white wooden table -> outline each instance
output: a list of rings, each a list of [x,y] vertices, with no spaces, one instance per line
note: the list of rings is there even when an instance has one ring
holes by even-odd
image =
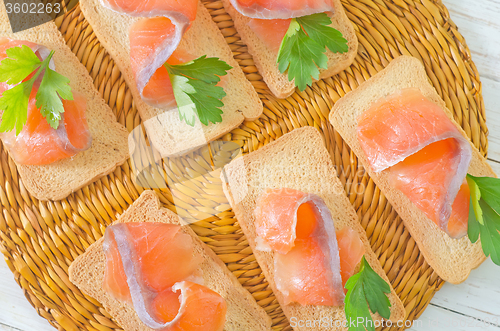
[[[489,129],[489,160],[496,173],[500,175],[500,0],[444,0],[454,21],[465,38],[472,53],[472,57],[478,68],[483,85],[483,92],[487,114],[487,122]],[[487,330],[500,331],[500,268],[489,260],[471,274],[467,281],[460,285],[446,284],[435,296],[426,310],[410,330],[417,331],[473,331]],[[0,331],[20,330],[25,331],[53,331],[54,329],[46,320],[40,317],[24,297],[21,290],[14,280],[12,274],[2,259],[0,259]]]

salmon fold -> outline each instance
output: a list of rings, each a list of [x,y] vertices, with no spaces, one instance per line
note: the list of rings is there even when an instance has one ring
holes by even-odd
[[[175,107],[170,79],[164,65],[174,53],[178,47],[184,35],[196,17],[198,5],[198,0],[138,0],[134,1],[126,0],[101,0],[102,5],[121,14],[128,15],[141,18],[132,25],[129,32],[131,67],[135,77],[136,85],[143,100],[151,106],[161,108],[171,108]],[[188,61],[193,60],[189,57]]]
[[[418,89],[411,88],[399,91],[376,102],[358,118],[357,137],[367,161],[374,172],[388,171],[392,186],[404,193],[421,211],[441,229],[453,238],[460,238],[466,234],[467,228],[469,193],[468,186],[464,182],[472,156],[472,148],[469,142],[462,134],[440,106],[425,97]]]
[[[294,302],[304,305],[317,305],[338,306],[343,304],[344,294],[340,269],[340,259],[335,228],[331,214],[324,202],[319,196],[287,188],[282,189],[269,189],[259,198],[255,212],[257,239],[257,250],[274,251],[274,278],[277,288],[284,297],[285,305]]]
[[[140,320],[147,326],[155,330],[170,331],[221,331],[225,323],[227,306],[224,297],[203,285],[203,279],[199,266],[202,261],[200,257],[194,256],[194,246],[192,237],[184,233],[179,225],[159,223],[118,223],[106,229],[103,247],[106,258],[106,266],[103,287],[111,296],[118,300],[131,303]]]

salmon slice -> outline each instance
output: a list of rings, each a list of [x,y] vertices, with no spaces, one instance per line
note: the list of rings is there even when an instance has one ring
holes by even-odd
[[[255,225],[257,236],[257,242],[262,246],[257,246],[257,249],[264,250],[268,250],[272,249],[282,254],[289,252],[294,246],[296,236],[297,216],[297,212],[300,205],[308,200],[308,195],[302,192],[290,189],[273,190],[269,189],[259,199],[255,212],[256,218]]]
[[[134,238],[134,247],[135,253],[140,260],[140,268],[142,279],[146,285],[158,292],[170,288],[176,283],[186,279],[195,274],[198,266],[202,261],[200,256],[193,257],[193,252],[194,248],[192,238],[188,235],[182,232],[180,226],[171,224],[154,223],[150,223],[146,226],[141,223],[128,223],[128,231],[131,237]]]
[[[224,327],[225,323],[227,308],[225,300],[217,293],[211,290],[206,287],[192,282],[185,281],[179,283],[174,286],[173,291],[166,291],[159,294],[153,301],[152,307],[156,312],[156,318],[164,323],[171,324],[164,330],[175,331],[222,331]]]
[[[286,19],[310,15],[318,13],[329,12],[334,12],[333,2],[330,0],[231,0],[231,3],[238,12],[247,17],[261,19]]]
[[[452,138],[456,139],[460,143],[464,161],[470,159],[471,149],[469,143],[460,133],[456,127],[446,115],[440,106],[429,100],[416,88],[408,88],[400,91],[375,103],[371,108],[359,116],[357,131],[358,139],[365,155],[372,169],[377,173],[396,164],[430,144],[437,141]]]
[[[322,246],[314,240],[309,240],[297,239],[294,248],[289,252],[285,254],[276,254],[274,267],[275,273],[274,278],[276,281],[277,288],[284,296],[285,300],[285,304],[296,302],[302,305],[317,305],[338,306],[343,304],[343,297],[338,295],[338,291],[343,293],[341,289],[336,288],[332,291],[332,284],[333,272],[329,270],[325,255]]]
[[[118,224],[110,228],[110,231],[106,231],[105,245],[104,250],[107,255],[109,262],[120,259],[120,255],[116,255],[117,251],[112,247],[116,247],[116,241],[114,237],[115,229],[125,233],[132,244],[131,248],[134,252],[135,257],[142,262],[134,263],[135,267],[141,275],[141,279],[147,286],[156,291],[160,292],[171,287],[176,283],[184,280],[195,273],[201,260],[199,257],[192,257],[194,246],[190,236],[182,232],[180,226],[171,224],[155,223],[127,223],[122,225]],[[112,284],[105,284],[105,287],[112,288],[116,286],[121,287],[127,284],[123,282]],[[109,270],[110,276],[110,280],[118,275],[115,268]]]
[[[103,250],[106,256],[106,264],[103,285],[103,289],[112,295],[116,300],[131,302],[131,299],[129,287],[127,283],[127,277],[123,268],[123,262],[115,240],[114,233],[106,230],[105,235],[105,239],[103,245]]]
[[[166,109],[171,109],[177,106],[173,92],[173,90],[168,72],[168,71],[163,65],[159,67],[146,85],[143,91],[143,100],[150,105],[156,107]],[[181,49],[177,48],[167,61],[168,64],[173,65],[189,62],[195,59],[196,57]]]
[[[389,169],[390,175],[390,180],[393,186],[401,191],[438,226],[447,232],[447,224],[452,211],[452,206],[460,186],[454,192],[449,188],[453,185],[452,181],[456,180],[453,172],[458,168],[460,160],[458,156],[461,148],[455,139],[450,138],[433,143],[407,158]],[[459,184],[463,184],[463,178]]]
[[[172,55],[177,48],[184,34],[196,18],[198,4],[198,0],[152,0],[148,1],[138,0],[102,0],[105,6],[120,13],[143,18],[134,23],[129,30],[131,67],[135,77],[137,87],[144,101],[153,107],[168,108],[175,106],[172,102],[172,90],[169,79],[168,84],[164,85],[168,77],[167,70],[162,67]]]
[[[290,25],[291,19],[249,19],[248,25],[262,42],[274,53],[278,53],[283,39]]]
[[[36,105],[36,96],[42,76],[33,85],[29,100],[27,114],[27,121],[20,134],[16,136],[15,130],[0,135],[11,156],[16,163],[27,165],[43,165],[52,163],[62,159],[71,157],[90,148],[92,140],[86,119],[86,98],[78,92],[73,91],[74,100],[62,100],[64,111],[58,129],[53,129],[42,115]],[[51,51],[43,46],[29,42],[16,40],[11,40],[4,38],[0,43],[0,61],[7,57],[6,50],[13,47],[20,47],[24,45],[30,47],[41,60],[45,59]],[[13,86],[5,84],[0,87],[1,94]],[[55,71],[55,66],[52,59],[48,67]],[[25,78],[25,81],[31,78],[33,74]]]
[[[164,17],[149,18],[140,19],[131,26],[129,34],[130,44],[130,54],[131,68],[134,73],[137,86],[144,98],[144,89],[150,80],[157,71],[166,62],[176,49],[182,37],[178,28],[170,18]]]
[[[340,260],[340,270],[345,294],[348,290],[344,288],[347,281],[355,272],[356,268],[359,264],[366,251],[366,249],[357,232],[349,227],[345,227],[336,233],[339,250]]]
[[[455,239],[459,239],[467,234],[468,226],[469,213],[470,203],[470,189],[466,180],[465,179],[453,203],[452,207],[452,211],[448,223],[447,227],[447,231],[450,236]]]
[[[182,300],[181,295],[178,291],[174,292],[171,288],[170,290],[166,290],[159,293],[157,295],[152,302],[152,309],[154,313],[154,318],[161,323],[165,323],[173,321],[179,313],[181,306],[181,302]]]
[[[471,146],[444,112],[441,107],[424,97],[420,91],[412,88],[403,90],[376,103],[359,117],[357,131],[358,139],[371,168],[377,172],[388,169],[392,185],[401,191],[434,222],[444,231],[451,235],[448,229],[448,225],[454,202],[467,173],[472,154]],[[463,235],[466,224],[460,216],[460,221],[454,220],[454,236]],[[457,211],[465,208],[457,201]],[[460,223],[460,230],[455,227]]]
[[[183,1],[173,0],[131,1],[119,0],[103,0],[108,8],[121,13],[144,18],[138,20],[131,26],[129,31],[131,68],[134,74],[136,84],[143,101],[154,107],[168,110],[177,107],[168,71],[163,65],[167,63],[172,64],[179,64],[191,61],[197,58],[179,47],[180,40],[196,18],[198,0],[192,0]]]
[[[317,195],[304,193],[293,189],[268,189],[258,200],[255,215],[255,223],[257,235],[257,249],[266,251],[275,250],[274,278],[278,290],[283,294],[285,304],[296,302],[302,305],[319,305],[338,306],[343,304],[344,296],[340,271],[339,253],[333,220],[328,208]]]
[[[185,21],[189,22],[193,21],[196,17],[198,2],[197,0],[127,0],[101,0],[102,4],[106,7],[123,14],[138,17],[152,17],[156,16],[175,17],[175,21]]]
[[[226,307],[225,300],[217,293],[199,284],[203,280],[200,276],[199,265],[202,261],[201,257],[194,257],[193,252],[195,248],[191,236],[184,233],[179,225],[159,223],[118,223],[107,228],[104,239],[103,248],[106,258],[106,266],[103,284],[103,288],[115,299],[131,303],[142,322],[150,328],[162,330],[200,330],[203,325],[207,326],[204,330],[221,330],[225,322]]]

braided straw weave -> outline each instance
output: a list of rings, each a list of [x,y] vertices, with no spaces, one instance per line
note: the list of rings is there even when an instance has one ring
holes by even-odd
[[[322,132],[341,180],[377,255],[394,288],[405,305],[408,319],[416,319],[424,310],[435,292],[441,288],[443,282],[428,265],[399,217],[327,120],[329,111],[337,100],[387,65],[393,57],[403,54],[412,55],[422,60],[433,84],[475,145],[485,154],[488,147],[483,101],[478,73],[463,38],[450,18],[447,10],[439,0],[343,0],[343,5],[354,24],[360,44],[354,65],[335,77],[318,82],[303,92],[298,92],[285,100],[278,100],[270,94],[220,1],[207,0],[205,4],[224,35],[241,67],[260,95],[265,107],[263,115],[257,121],[247,122],[223,137],[224,141],[232,141],[241,146],[245,153],[253,151],[294,129],[305,125],[314,126]],[[0,221],[1,251],[26,297],[39,314],[60,330],[121,330],[99,303],[83,294],[69,281],[67,273],[69,264],[90,245],[102,236],[106,228],[139,196],[143,189],[132,182],[130,161],[106,177],[57,202],[42,202],[29,195],[19,177],[14,163],[0,146],[0,198],[1,208]],[[214,159],[229,160],[233,152],[222,147],[211,149],[207,146],[193,153],[189,158],[167,160],[143,179],[151,183],[165,177],[177,184],[175,192],[165,189],[157,189],[163,204],[183,217],[199,220],[191,227],[218,255],[272,318],[275,330],[292,330],[265,279],[222,191],[219,176],[208,173]],[[77,6],[56,21],[68,44],[90,73],[98,90],[114,111],[119,121],[130,131],[141,123],[130,92],[114,62],[102,47]],[[204,174],[194,180],[182,181],[187,177],[194,178],[193,174]]]

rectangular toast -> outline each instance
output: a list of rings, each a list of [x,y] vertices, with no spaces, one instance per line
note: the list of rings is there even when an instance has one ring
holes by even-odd
[[[123,75],[133,95],[134,102],[145,125],[148,135],[155,147],[163,157],[185,154],[206,144],[222,136],[238,126],[245,120],[255,120],[262,114],[263,107],[257,93],[240,68],[223,36],[207,10],[200,1],[198,5],[197,17],[183,37],[179,46],[196,56],[218,57],[233,67],[225,78],[224,88],[227,94],[222,100],[224,104],[222,118],[222,122],[205,126],[198,121],[193,127],[180,120],[177,109],[167,111],[150,106],[143,101],[137,88],[130,62],[130,47],[129,32],[131,25],[140,18],[118,13],[103,6],[100,0],[82,0],[79,5],[85,17],[93,28],[96,35],[103,46],[108,51]]]
[[[87,98],[87,109],[86,116],[92,139],[92,145],[90,149],[79,153],[70,158],[63,159],[47,165],[16,165],[24,185],[30,194],[40,200],[59,200],[113,171],[127,160],[129,155],[128,142],[128,132],[123,125],[118,123],[114,114],[95,88],[92,80],[88,72],[66,44],[54,22],[50,22],[16,33],[12,33],[4,2],[0,0],[0,38],[5,37],[13,39],[30,41],[47,47],[55,52],[53,57],[57,72],[63,75],[69,79],[72,90],[82,93]]]
[[[309,305],[305,306],[295,303],[285,305],[283,294],[278,291],[274,278],[274,269],[275,253],[256,250],[256,233],[254,212],[257,200],[266,189],[287,188],[315,194],[322,198],[331,212],[336,232],[348,225],[358,233],[366,249],[365,258],[370,265],[386,282],[390,284],[380,264],[372,250],[364,230],[359,222],[357,214],[349,201],[337,176],[329,154],[324,145],[323,139],[317,129],[310,126],[296,129],[273,142],[256,151],[237,159],[226,165],[221,176],[224,192],[230,203],[241,227],[267,280],[274,292],[285,314],[293,325],[295,321],[312,321],[326,319],[345,321],[344,305],[338,307]],[[388,296],[391,303],[391,321],[405,320],[405,308],[392,288]],[[336,324],[334,329],[329,326],[319,325],[301,328],[298,322],[296,330],[347,330]],[[371,315],[376,319],[382,319],[378,315]]]
[[[189,226],[184,225],[181,230],[192,237],[195,248],[194,255],[201,256],[203,261],[198,268],[202,271],[205,286],[218,293],[226,300],[227,307],[225,331],[256,331],[271,330],[271,320],[262,307],[260,307],[250,293],[242,287],[235,276],[229,271],[224,263],[217,257],[215,253],[202,242]],[[102,248],[104,239],[101,238],[91,246],[70,265],[69,272],[70,281],[76,285],[81,291],[99,301],[124,330],[137,330],[144,331],[152,329],[144,325],[137,315],[132,305],[115,299],[104,290],[102,285],[104,277],[106,258]],[[117,222],[159,222],[183,225],[181,218],[173,212],[165,208],[160,207],[159,199],[154,191],[147,190],[120,216]]]
[[[451,283],[456,284],[463,282],[468,276],[471,270],[477,267],[485,260],[480,241],[472,244],[467,236],[460,239],[452,239],[433,222],[404,194],[390,185],[387,170],[376,173],[370,169],[369,164],[361,148],[356,131],[360,114],[369,109],[372,104],[382,98],[406,88],[418,88],[424,96],[441,107],[463,136],[468,138],[459,124],[454,121],[452,114],[429,81],[423,65],[418,59],[408,56],[400,56],[392,61],[386,68],[362,84],[355,90],[349,93],[338,101],[330,114],[330,122],[350,147],[375,183],[386,197],[402,219],[426,260],[441,278]],[[497,177],[493,171],[479,151],[471,143],[472,151],[472,160],[469,167],[469,173],[475,176]]]
[[[244,44],[248,47],[248,51],[252,56],[256,66],[264,80],[273,94],[277,97],[282,99],[290,96],[295,90],[295,85],[294,81],[289,81],[287,72],[281,74],[278,68],[277,61],[278,52],[271,49],[258,37],[248,24],[250,18],[243,15],[234,8],[229,0],[222,0],[223,5],[228,13],[232,18],[236,29]],[[345,53],[334,53],[327,49],[326,55],[328,59],[327,69],[320,69],[319,79],[328,78],[342,71],[351,65],[357,53],[358,47],[358,41],[353,24],[347,16],[340,0],[332,0],[335,11],[329,15],[332,21],[332,27],[340,31],[348,43],[349,50]]]

